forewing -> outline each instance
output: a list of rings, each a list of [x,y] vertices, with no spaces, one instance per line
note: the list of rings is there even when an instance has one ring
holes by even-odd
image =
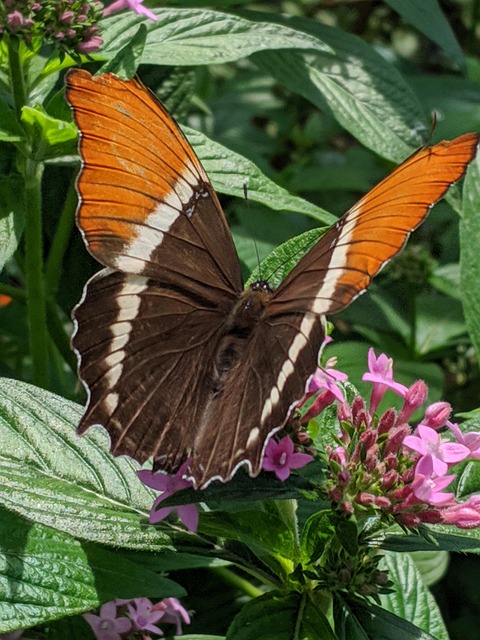
[[[432,147],[422,149],[415,153],[368,193],[325,233],[319,241],[289,274],[275,293],[270,303],[268,313],[272,315],[294,310],[322,314],[329,314],[343,309],[367,288],[371,280],[388,261],[403,248],[411,232],[424,220],[430,209],[445,193],[450,185],[462,177],[477,148],[479,136],[475,134],[468,134],[448,142],[442,142]]]
[[[80,433],[97,424],[104,426],[111,436],[111,450],[115,455],[126,454],[142,462],[152,455],[158,458],[164,471],[173,472],[191,454],[198,426],[210,396],[209,385],[213,355],[224,330],[225,318],[230,308],[230,299],[226,299],[223,308],[206,299],[196,298],[176,290],[172,291],[145,277],[129,275],[104,270],[89,280],[84,298],[75,310],[75,329],[73,345],[79,356],[79,370],[88,392],[88,403],[79,427]]]
[[[189,280],[193,278],[202,285],[219,291],[239,291],[242,287],[240,268],[229,230],[219,202],[197,157],[172,118],[152,93],[136,80],[123,81],[111,74],[94,77],[84,70],[72,70],[67,75],[67,96],[80,132],[80,151],[82,166],[77,185],[80,198],[77,221],[89,250],[95,258],[105,266],[132,274],[155,278],[163,282],[187,288]]]

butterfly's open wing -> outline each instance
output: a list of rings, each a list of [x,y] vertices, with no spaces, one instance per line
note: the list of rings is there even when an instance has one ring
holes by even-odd
[[[112,450],[142,460],[158,453],[163,469],[173,471],[191,451],[197,425],[211,380],[212,359],[219,337],[225,330],[228,315],[243,290],[240,267],[228,227],[216,195],[190,145],[158,100],[136,80],[122,81],[111,74],[95,77],[79,69],[67,74],[67,95],[80,131],[81,170],[77,186],[81,200],[76,219],[91,255],[113,271],[101,272],[88,283],[82,300],[74,312],[75,330],[73,345],[79,358],[79,372],[88,392],[88,405],[79,427],[80,433],[96,423],[105,426],[112,437]]]
[[[123,272],[155,278],[173,286],[191,287],[194,281],[202,294],[203,288],[228,292],[242,290],[241,272],[229,229],[217,197],[198,159],[176,124],[158,100],[137,80],[123,81],[111,74],[94,77],[84,70],[72,70],[67,75],[67,96],[80,132],[80,150],[82,166],[77,185],[81,203],[77,215],[77,222],[90,252],[103,265]]]
[[[423,148],[411,156],[368,193],[322,236],[320,240],[294,268],[276,291],[270,303],[268,313],[272,315],[281,314],[291,310],[328,314],[343,309],[361,294],[384,265],[403,248],[411,232],[421,224],[431,208],[446,192],[451,185],[463,176],[469,163],[475,155],[479,139],[478,134],[467,134],[452,141],[444,141],[432,147]]]

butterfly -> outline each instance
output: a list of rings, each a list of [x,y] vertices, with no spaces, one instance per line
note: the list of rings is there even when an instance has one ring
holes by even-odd
[[[432,205],[462,176],[476,152],[479,136],[471,133],[414,153],[348,211],[316,243],[275,290],[265,281],[257,281],[244,291],[239,261],[220,202],[197,156],[171,116],[153,94],[136,79],[124,81],[111,74],[93,77],[85,70],[71,70],[66,77],[67,97],[80,133],[79,149],[82,165],[77,184],[79,199],[77,223],[89,252],[106,268],[91,278],[74,313],[73,346],[79,358],[79,372],[89,399],[78,429],[81,434],[92,425],[102,425],[110,434],[112,454],[129,456],[142,463],[153,456],[154,468],[172,474],[188,459],[188,475],[198,489],[215,479],[226,481],[244,464],[252,477],[258,475],[268,438],[284,426],[294,406],[304,397],[307,382],[316,369],[319,349],[325,336],[323,316],[340,311],[360,295],[383,265],[402,249],[411,231],[422,222]]]

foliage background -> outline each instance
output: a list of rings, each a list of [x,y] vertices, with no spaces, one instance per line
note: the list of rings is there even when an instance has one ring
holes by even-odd
[[[299,1],[281,2],[172,2],[158,10],[158,23],[148,22],[129,12],[103,20],[105,46],[91,67],[113,58],[123,46],[131,52],[123,61],[127,70],[143,60],[138,73],[180,121],[193,129],[189,136],[222,198],[246,277],[278,244],[304,231],[331,222],[427,138],[432,142],[480,129],[480,4],[477,0]],[[480,336],[478,328],[480,216],[478,210],[479,162],[468,170],[472,196],[459,220],[460,189],[438,205],[404,252],[373,284],[368,294],[335,318],[334,353],[359,389],[369,344],[394,357],[399,380],[407,384],[419,376],[429,382],[431,402],[442,397],[452,402],[457,412],[469,412],[480,405],[478,359]],[[99,268],[88,256],[72,221],[76,203],[74,180],[79,165],[75,155],[75,134],[63,95],[62,69],[74,61],[49,58],[46,52],[31,63],[30,126],[39,133],[45,168],[42,184],[45,273],[49,298],[48,324],[50,329],[48,387],[63,397],[83,403],[85,395],[75,376],[75,362],[68,346],[71,307],[79,300],[85,280]],[[18,195],[14,150],[15,129],[5,110],[1,111],[0,258],[5,267],[0,278],[0,293],[13,296],[13,302],[0,308],[0,375],[13,379],[35,382],[30,353],[24,286],[23,202]],[[224,580],[219,569],[192,569],[170,576],[190,588],[188,604],[198,612],[191,629],[223,634],[245,595]],[[447,576],[434,587],[452,637],[475,637],[480,609],[479,562],[473,555],[465,568],[465,558],[453,558]],[[20,509],[6,486],[2,503],[24,516],[31,515],[32,502]],[[94,541],[99,521],[92,516],[92,532],[85,534],[90,517],[86,514],[82,535]],[[2,434],[1,452],[20,445]],[[52,499],[46,478],[41,509]],[[147,32],[145,47],[138,26],[144,22]],[[136,496],[138,509],[145,508],[146,496]],[[48,460],[36,450],[44,469]],[[243,199],[243,184],[247,184],[248,202]],[[215,142],[244,157],[235,157]],[[287,191],[276,190],[266,177]],[[54,470],[68,477],[68,468]],[[151,548],[163,541],[150,539]]]

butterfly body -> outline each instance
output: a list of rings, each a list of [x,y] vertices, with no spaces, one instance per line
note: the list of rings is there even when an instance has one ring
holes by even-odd
[[[267,440],[284,425],[296,403],[304,396],[306,384],[316,368],[318,353],[324,337],[324,316],[344,308],[367,287],[375,273],[404,246],[410,232],[422,222],[434,202],[462,175],[476,151],[478,136],[472,134],[416,152],[351,209],[316,243],[275,290],[261,280],[244,291],[239,261],[221,206],[201,164],[175,122],[155,97],[136,80],[122,81],[111,74],[95,77],[79,69],[67,74],[67,96],[80,132],[82,167],[77,186],[80,199],[77,222],[90,253],[106,268],[88,281],[83,298],[74,311],[73,345],[79,357],[79,372],[88,394],[87,408],[79,426],[80,434],[93,425],[103,425],[110,435],[112,453],[129,455],[141,462],[153,456],[154,468],[172,473],[189,458],[189,475],[199,488],[215,479],[228,480],[240,465],[246,465],[251,475],[258,475]]]

